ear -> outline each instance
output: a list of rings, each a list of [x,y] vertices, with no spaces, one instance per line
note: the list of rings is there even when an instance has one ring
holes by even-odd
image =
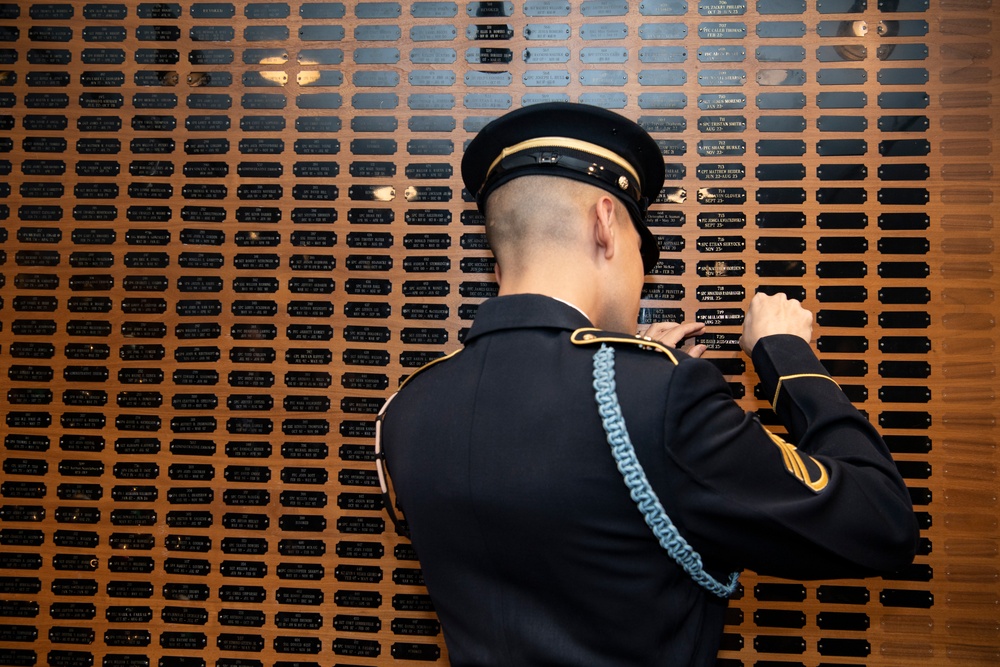
[[[615,204],[610,196],[601,195],[595,203],[594,231],[596,244],[606,259],[610,259],[614,256],[617,227],[616,226]]]
[[[494,258],[494,271],[496,279],[498,285],[502,284],[501,268],[498,262]]]

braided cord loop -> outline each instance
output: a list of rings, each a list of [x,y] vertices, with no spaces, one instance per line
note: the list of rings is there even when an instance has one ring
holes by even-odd
[[[739,572],[731,573],[728,583],[719,582],[704,569],[701,557],[678,531],[668,516],[645,474],[629,436],[616,392],[614,361],[614,348],[603,344],[594,356],[593,369],[595,396],[605,433],[614,458],[632,498],[661,546],[666,550],[670,557],[702,587],[719,597],[728,598],[737,587]]]

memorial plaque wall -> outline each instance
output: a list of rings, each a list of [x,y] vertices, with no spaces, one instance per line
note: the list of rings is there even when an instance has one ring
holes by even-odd
[[[661,145],[668,179],[649,217],[663,252],[644,290],[640,321],[696,319],[709,325],[702,339],[743,405],[776,423],[737,344],[745,306],[755,292],[785,292],[817,312],[816,348],[829,371],[884,434],[910,489],[924,532],[915,564],[886,578],[793,584],[745,574],[729,613],[720,665],[983,665],[1000,663],[996,395],[996,262],[998,8],[975,0],[527,0],[515,2],[0,2],[0,372],[4,378],[0,520],[0,666],[127,667],[370,665],[448,659],[414,552],[386,523],[373,464],[374,415],[405,376],[460,345],[481,301],[498,291],[480,217],[458,174],[464,146],[486,122],[512,108],[552,100],[579,101],[616,110],[642,123]]]

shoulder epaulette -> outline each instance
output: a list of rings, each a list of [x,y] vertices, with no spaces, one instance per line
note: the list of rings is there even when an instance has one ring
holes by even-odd
[[[462,349],[459,349],[429,362],[418,368],[407,377],[400,385],[398,390],[400,390],[416,376],[422,372],[435,365],[453,357],[459,353]]]
[[[619,333],[609,332],[594,328],[581,328],[574,331],[571,335],[571,342],[576,345],[587,345],[604,343],[613,344],[627,344],[645,350],[657,351],[666,355],[677,366],[678,361],[673,352],[673,348],[665,344],[646,337],[624,335]]]

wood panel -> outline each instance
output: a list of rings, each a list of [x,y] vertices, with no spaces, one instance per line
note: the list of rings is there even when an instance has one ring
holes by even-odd
[[[991,0],[713,0],[465,2],[130,2],[118,3],[0,3],[0,369],[5,383],[0,525],[0,665],[121,666],[368,665],[448,659],[414,556],[383,517],[372,461],[373,414],[403,378],[426,361],[457,348],[482,299],[496,291],[480,220],[457,174],[464,145],[485,122],[510,108],[556,98],[610,107],[644,124],[662,145],[669,178],[651,216],[664,253],[643,299],[643,319],[703,319],[711,323],[704,339],[743,404],[773,422],[737,347],[743,308],[755,290],[787,291],[818,313],[817,348],[831,372],[888,438],[923,522],[924,548],[912,567],[884,579],[797,583],[744,575],[742,593],[732,602],[721,665],[985,665],[1000,662],[996,424],[996,301],[997,9]]]

